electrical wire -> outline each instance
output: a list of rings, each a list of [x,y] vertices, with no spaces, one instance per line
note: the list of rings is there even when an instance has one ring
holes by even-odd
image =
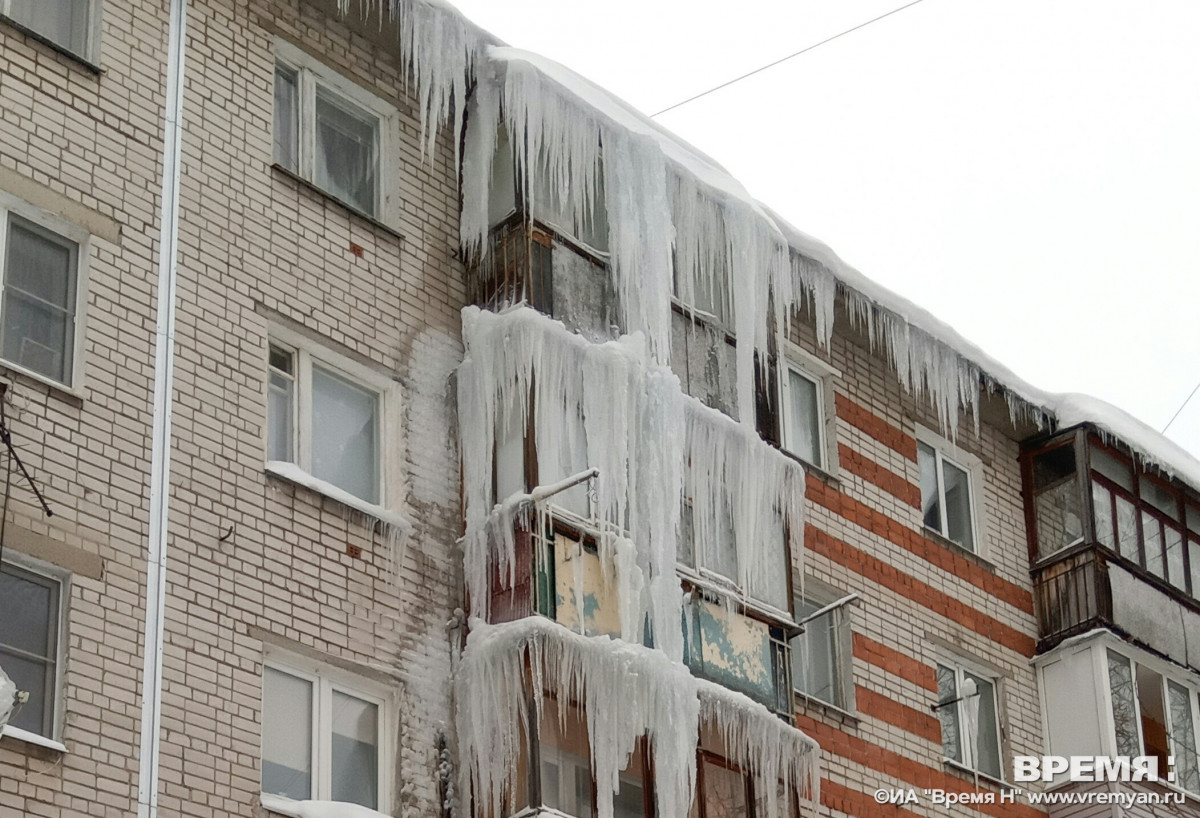
[[[913,1],[859,24],[786,56],[676,103],[650,115],[652,119],[682,106],[762,72],[849,34],[918,4],[924,0],[913,0]]]
[[[1167,430],[1179,416],[1183,410],[1197,393],[1200,389],[1200,382],[1198,382],[1191,392],[1164,427],[1162,428],[1161,433],[1165,434]]]

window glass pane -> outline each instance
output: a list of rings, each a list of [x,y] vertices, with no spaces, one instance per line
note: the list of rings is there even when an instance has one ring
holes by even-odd
[[[940,501],[936,464],[936,456],[934,450],[929,446],[923,443],[918,443],[918,451],[923,517],[924,524],[932,529],[942,532]]]
[[[1135,563],[1139,563],[1136,511],[1134,505],[1124,498],[1118,495],[1116,498],[1117,518],[1119,541],[1119,554]]]
[[[1092,495],[1095,517],[1096,541],[1113,550],[1116,544],[1116,537],[1114,531],[1112,507],[1112,496],[1109,490],[1095,481],[1092,481]]]
[[[839,612],[835,610],[806,624],[806,631],[792,641],[792,655],[793,685],[798,692],[836,706],[843,706],[842,700],[838,658]],[[814,601],[801,599],[797,603],[797,619],[803,619],[823,607]]]
[[[74,335],[76,245],[52,236],[13,215],[10,219],[4,276],[3,329],[0,352],[4,358],[59,382],[66,382],[69,376]]]
[[[938,716],[941,726],[944,757],[963,763],[962,748],[960,742],[959,709],[957,703],[953,703],[957,698],[957,681],[954,669],[939,664],[937,668],[938,690]]]
[[[58,615],[57,584],[49,580],[43,580],[17,568],[5,565],[0,573],[0,647],[7,647],[42,658],[53,658],[53,654]]]
[[[1132,471],[1128,463],[1109,454],[1103,450],[1093,446],[1090,450],[1090,461],[1093,470],[1100,473],[1128,491],[1133,492],[1133,482]]]
[[[1160,522],[1148,512],[1142,512],[1142,530],[1145,554],[1145,567],[1153,574],[1160,577],[1164,577],[1164,566],[1162,532]]]
[[[77,54],[85,54],[88,38],[88,20],[89,0],[10,0],[7,11],[4,4],[0,2],[0,12],[5,12],[14,20],[51,41]]]
[[[378,706],[334,690],[332,694],[332,748],[331,791],[333,800],[358,804],[373,809],[378,806]]]
[[[945,484],[945,497],[947,526],[946,537],[970,551],[975,551],[975,545],[972,520],[972,508],[969,477],[967,472],[948,461],[943,460],[942,467]]]
[[[1111,693],[1117,751],[1117,755],[1134,756],[1140,755],[1140,743],[1137,724],[1137,710],[1134,693],[1131,666],[1128,659],[1110,651],[1108,655],[1109,681]]]
[[[310,682],[267,666],[264,670],[263,691],[263,741],[262,788],[264,792],[301,800],[312,798],[312,736],[313,688]]]
[[[274,132],[273,137],[275,162],[293,172],[299,172],[298,125],[299,117],[297,72],[278,64],[275,71]]]
[[[1045,557],[1081,541],[1083,530],[1082,496],[1076,474],[1075,449],[1073,445],[1065,445],[1039,454],[1033,460],[1034,484],[1034,501],[1039,557]],[[947,465],[946,478],[949,487],[951,475]]]
[[[1191,593],[1195,598],[1200,598],[1200,541],[1193,540],[1189,542],[1189,564],[1191,579]]]
[[[619,777],[619,789],[613,798],[614,818],[643,818],[646,814],[644,781],[643,777],[644,761],[640,742]]]
[[[1191,696],[1187,689],[1173,682],[1168,682],[1172,752],[1175,762],[1176,783],[1184,789],[1195,793],[1200,791],[1200,764],[1197,757],[1197,738],[1193,718]]]
[[[1184,571],[1184,546],[1182,532],[1168,525],[1164,525],[1164,542],[1166,553],[1167,577],[1170,583],[1180,589],[1186,589],[1186,577]]]
[[[741,773],[705,759],[703,769],[704,801],[706,818],[744,818],[747,814],[745,779]]]
[[[369,215],[375,216],[378,178],[378,118],[318,85],[315,102],[315,184],[328,192]]]
[[[1167,730],[1167,719],[1163,677],[1144,665],[1135,664],[1136,691],[1142,730],[1141,732],[1145,755],[1159,757],[1159,770],[1166,770],[1169,752]]]
[[[349,382],[314,365],[312,369],[312,463],[314,476],[369,502],[378,502],[377,474],[378,470],[378,395]]]
[[[1189,504],[1186,508],[1186,516],[1187,526],[1188,530],[1200,538],[1200,509]]]
[[[789,381],[788,432],[788,449],[802,459],[819,467],[823,465],[820,448],[820,407],[817,386],[813,381],[797,372],[789,369],[788,374]]]
[[[268,410],[268,460],[294,462],[293,441],[294,395],[293,354],[275,347],[270,347],[270,360]]]
[[[1141,498],[1173,520],[1179,520],[1179,508],[1176,495],[1165,487],[1148,478],[1143,478],[1140,484]]]
[[[49,737],[52,731],[53,683],[53,671],[51,666],[45,662],[17,656],[0,647],[0,665],[15,684],[17,689],[30,693],[28,702],[17,704],[10,719],[10,724],[14,727],[26,730],[35,734]]]
[[[591,778],[588,758],[587,729],[582,712],[573,707],[565,707],[561,717],[558,700],[546,698],[541,723],[541,774],[542,804],[577,818],[589,818],[593,815],[591,793]]]
[[[998,719],[995,687],[993,682],[967,672],[964,676],[975,681],[978,692],[978,735],[974,737],[973,753],[975,760],[975,768],[988,775],[998,778],[1002,777],[999,750]],[[970,702],[963,703],[969,706]]]

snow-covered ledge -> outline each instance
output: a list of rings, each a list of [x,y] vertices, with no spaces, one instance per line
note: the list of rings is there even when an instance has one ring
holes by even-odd
[[[272,476],[303,487],[336,501],[366,516],[382,522],[392,530],[388,533],[397,535],[401,538],[407,538],[412,532],[412,523],[403,515],[357,497],[332,484],[314,477],[293,463],[282,461],[266,461],[265,471]]]
[[[296,801],[285,797],[264,793],[261,796],[261,804],[267,811],[292,818],[390,818],[383,813],[360,805],[343,802],[306,800]]]

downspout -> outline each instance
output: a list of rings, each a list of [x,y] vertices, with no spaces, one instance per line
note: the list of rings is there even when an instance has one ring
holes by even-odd
[[[155,353],[155,368],[150,486],[150,519],[147,561],[141,727],[138,790],[138,818],[157,818],[162,698],[162,666],[166,581],[172,397],[173,383],[177,246],[179,221],[186,10],[186,0],[171,0],[170,8],[164,122]]]

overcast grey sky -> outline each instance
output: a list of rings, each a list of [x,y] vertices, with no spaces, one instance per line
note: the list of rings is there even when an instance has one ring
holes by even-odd
[[[1057,391],[1082,391],[1104,398],[1161,430],[1200,377],[1200,2],[1090,0],[922,0],[918,5],[660,117],[659,121],[722,163],[755,195],[801,229],[821,239],[863,273],[930,310],[1036,386]],[[512,45],[556,58],[649,114],[904,4],[909,0],[742,0],[738,3],[641,1],[453,0],[468,16]],[[1200,457],[1200,400],[1197,394],[1167,434]]]

